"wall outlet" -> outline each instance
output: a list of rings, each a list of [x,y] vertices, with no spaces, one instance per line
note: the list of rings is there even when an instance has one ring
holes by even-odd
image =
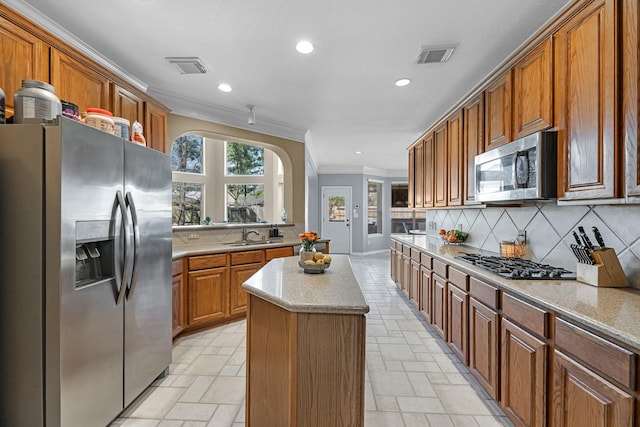
[[[199,234],[197,233],[189,233],[188,238],[189,240],[194,239],[199,239]]]

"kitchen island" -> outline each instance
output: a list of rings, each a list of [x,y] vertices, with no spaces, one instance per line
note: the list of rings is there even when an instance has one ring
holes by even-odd
[[[365,340],[366,314],[369,308],[353,274],[348,255],[334,255],[330,268],[321,274],[305,274],[299,266],[297,257],[275,258],[245,282],[242,287],[249,295],[247,315],[247,373],[246,426],[320,426],[339,425],[362,426],[364,422]]]

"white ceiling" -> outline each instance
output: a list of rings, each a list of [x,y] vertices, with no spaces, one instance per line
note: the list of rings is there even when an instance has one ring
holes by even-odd
[[[69,0],[8,0],[8,4],[86,51],[94,51],[101,62],[109,62],[177,113],[307,142],[320,173],[358,172],[376,170],[389,176],[406,174],[406,147],[457,102],[570,0],[182,0],[112,0],[108,2]],[[458,45],[448,63],[416,65],[415,60],[421,45]],[[193,56],[201,58],[210,71],[203,75],[181,75],[164,57]],[[317,49],[310,55],[299,55],[293,47],[302,38],[312,41]],[[256,125],[247,125],[248,104],[255,105]],[[411,86],[395,88],[394,81],[402,76],[412,78]],[[221,81],[232,85],[233,91],[225,94],[216,88]]]

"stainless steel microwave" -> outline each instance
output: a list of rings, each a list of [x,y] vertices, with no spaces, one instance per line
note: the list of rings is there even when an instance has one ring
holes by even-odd
[[[557,141],[556,132],[538,132],[475,156],[476,198],[482,202],[507,202],[512,201],[553,199],[557,197]]]

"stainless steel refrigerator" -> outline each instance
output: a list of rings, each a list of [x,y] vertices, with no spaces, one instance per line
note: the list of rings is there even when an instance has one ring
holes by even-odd
[[[0,384],[0,425],[16,427],[54,426],[75,427],[105,426],[112,420],[158,377],[166,373],[171,360],[171,173],[169,156],[64,118],[47,124],[0,125],[0,332]]]

